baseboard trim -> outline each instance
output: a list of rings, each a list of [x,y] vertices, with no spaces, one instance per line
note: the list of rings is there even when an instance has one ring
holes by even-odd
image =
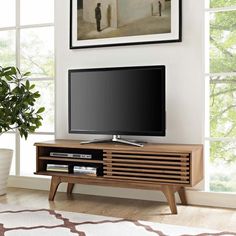
[[[93,195],[113,197],[134,199],[147,200],[153,201],[166,202],[164,195],[159,191],[143,190],[122,188],[106,187],[102,186],[84,185],[76,185],[73,192],[77,193]],[[236,199],[236,194],[224,193],[218,193],[199,191],[195,190],[187,189],[186,193],[188,202],[191,205],[197,205],[215,207],[232,208],[236,208],[236,204],[235,197]],[[28,177],[14,176],[10,176],[8,180],[8,187],[25,188],[27,189],[44,190],[48,191],[50,186],[50,177]],[[66,184],[62,183],[57,190],[60,192],[66,192]],[[180,202],[178,196],[176,195],[177,204]]]

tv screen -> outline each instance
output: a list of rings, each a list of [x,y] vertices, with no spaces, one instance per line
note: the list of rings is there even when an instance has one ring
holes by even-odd
[[[143,67],[102,68],[69,70],[69,133],[75,133],[100,134],[125,135],[165,136],[165,66],[145,66]]]

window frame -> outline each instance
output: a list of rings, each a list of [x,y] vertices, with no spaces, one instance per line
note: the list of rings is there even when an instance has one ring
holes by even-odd
[[[210,130],[210,108],[209,104],[210,100],[209,96],[210,94],[210,78],[216,76],[223,76],[221,77],[230,76],[236,76],[236,72],[228,72],[216,73],[212,73],[209,71],[210,67],[210,32],[210,17],[209,17],[211,13],[225,12],[232,11],[236,11],[236,5],[234,6],[230,6],[218,7],[210,8],[210,0],[209,0],[205,2],[204,15],[205,13],[205,68],[204,72],[205,84],[205,133],[204,137],[205,149],[205,177],[204,186],[205,186],[204,190],[207,192],[219,193],[218,192],[212,191],[210,189],[210,176],[209,172],[210,160],[210,143],[219,141],[220,142],[236,142],[236,137],[211,137]],[[226,192],[229,193],[235,193],[233,192]]]
[[[15,31],[15,66],[19,68],[20,68],[21,46],[21,30],[28,29],[34,29],[44,27],[52,27],[53,29],[54,35],[55,36],[55,19],[53,19],[53,22],[49,23],[22,25],[21,26],[20,20],[21,12],[20,14],[21,8],[21,0],[15,0],[15,24],[14,26],[6,27],[0,27],[0,32]],[[10,131],[7,133],[11,134],[15,134],[15,171],[14,175],[17,176],[23,176],[25,175],[21,175],[21,164],[20,162],[21,144],[20,145],[21,138],[19,133],[16,129],[16,131]],[[39,78],[41,77],[32,78],[28,78],[29,81],[53,81],[54,86],[55,84],[55,43],[54,43],[54,47],[52,49],[54,53],[53,59],[54,63],[53,69],[54,71],[54,77],[47,77]],[[37,131],[37,130],[31,135],[55,135],[55,95],[54,97],[54,132],[45,132]],[[54,87],[54,96],[55,94],[55,85]],[[54,36],[53,41],[55,42],[55,38]],[[53,1],[53,2],[55,6],[55,1]]]

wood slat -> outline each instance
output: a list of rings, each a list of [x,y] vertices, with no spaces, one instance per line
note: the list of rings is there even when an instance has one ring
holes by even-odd
[[[130,154],[142,154],[147,155],[145,154],[150,155],[157,155],[158,152],[158,155],[162,155],[179,156],[184,156],[188,157],[189,156],[189,152],[183,153],[185,152],[172,151],[174,152],[167,152],[157,151],[159,150],[155,151],[147,151],[141,150],[143,151],[135,150],[116,150],[111,152],[114,154],[120,154],[118,153]],[[104,153],[106,153],[112,150],[104,150]]]
[[[118,166],[133,167],[139,167],[143,168],[156,169],[171,169],[184,170],[188,170],[189,172],[190,168],[191,167],[186,166],[188,167],[182,166],[166,166],[162,165],[164,166],[158,165],[149,165],[137,164],[121,163],[113,163],[109,165],[114,166]]]
[[[140,169],[130,168],[126,168],[112,167],[112,169],[113,170],[127,171],[134,172],[141,172],[156,173],[162,173],[177,174],[184,174],[189,175],[189,171],[174,171],[162,170],[154,169],[156,170],[152,169]],[[111,168],[111,167],[106,167],[105,165],[104,170],[110,170]]]
[[[189,157],[183,156],[175,157],[177,156],[166,156],[160,155],[162,156],[151,156],[145,155],[147,156],[143,155],[142,156],[140,155],[128,155],[114,154],[113,152],[112,157],[115,157],[127,158],[144,159],[154,159],[171,160],[185,161],[189,161]],[[108,157],[111,158],[111,154],[103,154],[104,157]]]
[[[155,178],[150,178],[146,179],[148,178],[134,177],[118,176],[104,176],[104,178],[120,179],[133,180],[147,181],[152,182],[158,182],[163,183],[161,182],[169,183],[188,184],[189,182],[190,181],[182,180],[167,180],[163,179],[159,180]]]
[[[175,162],[167,161],[163,161],[159,160],[157,161],[141,160],[137,160],[121,159],[116,159],[114,158],[110,159],[106,159],[105,157],[104,162],[104,164],[106,164],[108,160],[110,163],[111,159],[113,164],[113,162],[125,163],[123,162],[127,163],[131,163],[146,164],[159,164],[174,165],[189,166],[189,163],[187,162],[179,162],[173,161]]]
[[[189,177],[188,176],[174,175],[167,175],[169,174],[165,175],[156,174],[144,173],[132,173],[124,172],[108,171],[104,171],[104,173],[109,175],[110,174],[114,175],[118,176],[116,175],[127,176],[142,176],[143,178],[151,176],[150,177],[162,178],[171,179],[184,179],[189,180]],[[148,177],[147,179],[149,179]]]

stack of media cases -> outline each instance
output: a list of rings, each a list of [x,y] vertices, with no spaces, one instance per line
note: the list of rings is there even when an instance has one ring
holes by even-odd
[[[47,164],[46,172],[47,171],[60,172],[69,173],[69,170],[68,165],[56,164]]]
[[[72,168],[71,169],[68,165],[56,164],[47,164],[47,166],[46,171],[59,172],[67,173],[84,174],[96,174],[96,172],[97,168],[90,167],[78,166],[72,166]]]
[[[91,167],[76,166],[74,166],[74,173],[83,174],[96,174],[97,168]]]

